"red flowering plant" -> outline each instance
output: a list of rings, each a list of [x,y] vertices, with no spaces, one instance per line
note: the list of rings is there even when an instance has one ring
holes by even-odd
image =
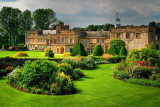
[[[144,66],[153,66],[153,64],[149,61],[134,61],[133,63],[137,65]]]

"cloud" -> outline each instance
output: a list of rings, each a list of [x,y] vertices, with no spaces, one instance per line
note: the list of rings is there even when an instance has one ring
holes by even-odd
[[[116,16],[116,12],[120,12],[119,16],[122,20],[122,24],[132,24],[137,25],[146,24],[150,23],[148,22],[153,20],[157,21],[160,21],[160,1],[158,0],[84,0],[86,1],[78,0],[6,0],[0,0],[0,8],[1,8],[6,5],[6,6],[10,6],[18,8],[22,10],[23,12],[26,8],[27,9],[31,10],[32,12],[39,8],[49,8],[53,9],[56,13],[58,18],[62,20],[67,24],[71,25],[72,27],[77,26],[81,26],[85,27],[89,24],[96,24],[113,23]]]

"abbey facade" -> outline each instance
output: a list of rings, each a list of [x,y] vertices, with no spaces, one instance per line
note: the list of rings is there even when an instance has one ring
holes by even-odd
[[[120,21],[122,21],[118,18],[118,14],[117,12],[117,17],[115,20],[115,27],[111,28],[110,27],[110,31],[102,31],[104,30],[98,31],[83,31],[74,29],[70,29],[68,25],[62,26],[63,25],[58,25],[56,26],[56,30],[44,30],[30,31],[26,31],[25,36],[25,44],[28,48],[30,50],[42,50],[46,48],[51,48],[55,54],[62,54],[66,52],[71,52],[74,47],[77,43],[82,43],[86,50],[87,50],[88,54],[92,54],[94,47],[99,44],[100,45],[101,45],[105,53],[107,51],[109,47],[110,40],[116,39],[120,39],[124,41],[126,45],[127,50],[129,51],[133,49],[136,49],[145,48],[149,43],[154,42],[158,44],[160,47],[160,35],[156,34],[156,32],[155,27],[145,26],[144,25],[140,26],[135,26],[131,25],[127,26],[121,26]]]

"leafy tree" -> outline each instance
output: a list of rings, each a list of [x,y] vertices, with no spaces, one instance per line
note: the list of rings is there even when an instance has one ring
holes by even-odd
[[[119,55],[120,53],[120,49],[125,46],[125,42],[123,40],[117,39],[113,39],[115,40],[111,40],[110,43],[110,49],[112,45],[115,47],[115,53],[116,51],[115,55]],[[112,55],[113,55],[113,54],[112,53]]]
[[[10,45],[13,44],[15,45],[17,41],[18,37],[17,35],[18,35],[19,17],[20,18],[21,11],[17,8],[7,7],[3,7],[0,12],[0,24],[2,27],[7,33],[8,36],[9,34],[9,39]]]
[[[116,49],[114,45],[110,45],[110,47],[108,51],[108,54],[112,55],[116,55]]]
[[[79,55],[83,56],[87,56],[87,52],[85,50],[83,45],[81,44],[83,43],[77,43],[73,50],[72,49],[71,56],[74,56]]]
[[[154,21],[153,21],[149,23],[150,28],[151,27],[155,27],[156,26],[156,22]]]
[[[57,21],[56,14],[52,9],[38,9],[33,12],[33,17],[35,24],[35,28],[37,29],[41,28],[42,29],[49,29],[50,25],[51,26]]]
[[[109,23],[105,24],[103,27],[103,30],[108,30],[112,27],[114,27],[114,25],[112,24],[107,24]]]
[[[19,37],[19,42],[21,43],[25,43],[25,31],[27,30],[31,30],[33,22],[32,14],[30,10],[26,10],[21,14],[20,19],[20,24],[18,29]]]
[[[159,47],[156,43],[152,42],[148,44],[147,47],[149,49],[154,49],[158,50],[159,48]]]
[[[93,51],[93,56],[102,56],[104,52],[101,46],[102,45],[96,45]]]
[[[89,26],[85,29],[88,31],[96,31],[97,30],[95,26],[96,25],[87,25]]]
[[[125,46],[123,46],[120,51],[120,56],[126,56],[127,54],[127,48],[126,50]]]
[[[156,23],[156,33],[159,34],[160,34],[160,22]]]

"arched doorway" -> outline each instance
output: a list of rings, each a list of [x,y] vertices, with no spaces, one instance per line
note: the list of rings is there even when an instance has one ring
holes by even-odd
[[[64,52],[64,48],[62,46],[60,49],[60,54],[63,54]]]
[[[59,48],[57,48],[57,54],[59,54]]]

